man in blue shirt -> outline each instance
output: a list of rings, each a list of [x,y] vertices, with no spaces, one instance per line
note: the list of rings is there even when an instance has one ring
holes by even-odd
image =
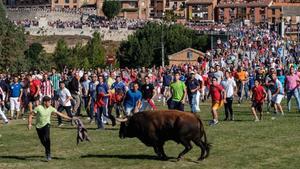
[[[19,117],[20,111],[20,103],[22,96],[22,87],[18,80],[18,77],[14,77],[14,80],[10,87],[10,103],[11,119],[15,118],[14,117],[14,111],[16,111],[16,119],[20,118]]]
[[[137,89],[139,89],[139,85],[136,83],[133,85],[133,89],[128,90],[125,97],[124,102],[125,112],[126,116],[130,116],[133,114],[131,114],[132,112],[135,113],[140,109],[141,105],[142,93]]]
[[[126,87],[124,82],[122,81],[120,76],[117,76],[116,79],[116,81],[112,84],[111,89],[114,90],[116,95],[123,99],[123,97],[126,91]],[[114,105],[117,117],[120,117],[121,103],[119,100],[117,100],[115,106]]]
[[[97,77],[97,75],[95,74],[92,75],[92,80],[89,84],[89,93],[88,91],[89,100],[88,104],[89,110],[89,118],[91,124],[93,122],[94,112],[94,105],[97,97],[96,88],[98,84]]]
[[[163,105],[165,105],[166,101],[170,96],[170,85],[172,82],[172,77],[168,71],[164,74],[163,79]]]
[[[121,91],[125,93],[126,91],[126,87],[124,83],[124,81],[123,83],[120,76],[117,76],[116,78],[116,82],[113,83],[111,87],[111,89],[115,89],[116,93],[117,91]]]

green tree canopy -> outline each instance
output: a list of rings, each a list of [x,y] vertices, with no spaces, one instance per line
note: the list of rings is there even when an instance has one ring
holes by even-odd
[[[70,55],[69,56],[70,52],[70,49],[69,49],[67,44],[64,39],[59,39],[61,40],[58,40],[55,50],[53,54],[53,57],[54,61],[58,67],[58,68],[62,70],[64,66],[66,66],[68,63],[68,59]]]
[[[25,55],[26,63],[29,64],[31,69],[43,69],[45,64],[43,63],[47,63],[46,60],[47,59],[45,55],[44,47],[39,43],[32,43],[27,50],[26,49],[24,53]]]
[[[208,47],[208,40],[207,36],[201,36],[197,35],[195,31],[178,24],[171,25],[154,23],[147,23],[144,28],[136,31],[133,35],[129,36],[127,41],[123,41],[120,46],[117,52],[117,57],[121,67],[131,67],[144,66],[148,67],[154,65],[161,65],[162,61],[162,56],[161,43],[163,39],[163,41],[165,50],[164,51],[165,61],[168,65],[168,60],[167,56],[189,47],[194,48],[198,50],[205,51]]]
[[[6,10],[1,0],[0,3],[0,69],[4,70],[17,71],[18,71],[23,68],[20,66],[23,64],[24,58],[24,54],[23,54],[25,47],[25,37],[23,28],[19,27],[15,25],[6,18]]]
[[[114,0],[105,0],[103,3],[102,10],[105,16],[110,20],[114,18],[114,17],[118,15],[121,9],[121,5],[120,1]]]

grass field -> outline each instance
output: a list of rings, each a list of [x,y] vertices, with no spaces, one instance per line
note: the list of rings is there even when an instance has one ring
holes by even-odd
[[[289,168],[296,169],[300,167],[300,114],[296,113],[295,109],[290,113],[286,113],[284,117],[279,116],[276,120],[271,120],[271,116],[266,113],[263,121],[257,122],[253,122],[250,112],[249,103],[245,103],[240,106],[234,105],[234,109],[236,114],[236,121],[232,122],[225,122],[221,121],[219,125],[212,127],[207,126],[210,117],[208,102],[201,105],[202,111],[200,115],[205,122],[205,128],[207,132],[209,142],[213,145],[210,157],[205,160],[200,162],[196,161],[200,154],[200,150],[196,145],[185,157],[182,161],[177,162],[174,158],[167,161],[161,161],[157,160],[153,149],[144,145],[136,138],[121,140],[118,136],[118,125],[114,128],[108,125],[104,131],[97,131],[95,124],[91,125],[87,125],[92,142],[86,142],[76,145],[76,129],[67,124],[61,128],[57,128],[54,119],[52,122],[51,135],[53,160],[49,162],[44,162],[44,150],[38,139],[35,129],[28,131],[26,128],[27,121],[20,120],[14,121],[8,125],[0,127],[0,169],[6,169],[15,168],[19,169],[34,168],[58,168],[69,169],[116,168],[144,169],[149,168],[157,169],[160,168],[209,168],[213,169],[222,168],[236,169],[241,168],[259,168],[264,169],[268,168],[285,169]],[[165,149],[167,156],[175,158],[183,150],[183,146],[170,141],[165,145]],[[220,119],[223,119],[223,108],[221,115]]]

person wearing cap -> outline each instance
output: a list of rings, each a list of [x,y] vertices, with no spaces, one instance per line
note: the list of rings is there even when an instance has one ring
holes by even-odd
[[[198,91],[200,88],[200,83],[195,77],[195,73],[196,72],[192,71],[191,70],[190,75],[187,81],[186,80],[187,92],[188,98],[191,109],[192,114],[193,113],[197,113],[199,110],[199,108],[197,108],[197,103],[199,99],[199,97],[197,97],[197,93],[200,91]]]
[[[28,129],[30,130],[32,127],[32,121],[33,115],[36,115],[36,121],[35,125],[37,133],[41,142],[45,149],[46,159],[48,161],[52,160],[51,159],[51,151],[50,146],[51,148],[50,133],[50,124],[51,114],[56,114],[61,117],[71,120],[73,119],[59,112],[53,107],[51,105],[51,99],[49,96],[45,96],[42,100],[43,104],[37,106],[34,110],[30,112],[28,120]]]

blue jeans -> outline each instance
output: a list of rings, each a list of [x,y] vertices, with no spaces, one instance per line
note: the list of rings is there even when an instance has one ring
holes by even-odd
[[[197,106],[197,93],[193,94],[190,94],[189,97],[189,101],[192,113],[196,113],[198,111]]]
[[[242,102],[244,96],[245,96],[247,100],[248,98],[249,87],[248,83],[245,83],[243,86],[242,81],[239,87],[239,95],[240,99],[239,97],[239,102]]]
[[[288,111],[292,110],[291,109],[291,100],[292,96],[294,96],[296,100],[298,108],[298,111],[300,111],[300,94],[299,90],[300,90],[299,88],[295,88],[295,89],[287,91],[287,97]]]
[[[91,100],[90,107],[89,116],[91,120],[92,120],[94,116],[94,107],[95,101],[92,97]]]
[[[83,105],[86,112],[89,117],[88,105],[89,99],[89,97],[87,96],[83,96],[82,98],[83,102]]]
[[[102,116],[105,110],[105,107],[100,107],[99,109],[98,107],[96,114],[95,113],[95,118],[98,128],[104,128],[104,125],[102,121]]]

